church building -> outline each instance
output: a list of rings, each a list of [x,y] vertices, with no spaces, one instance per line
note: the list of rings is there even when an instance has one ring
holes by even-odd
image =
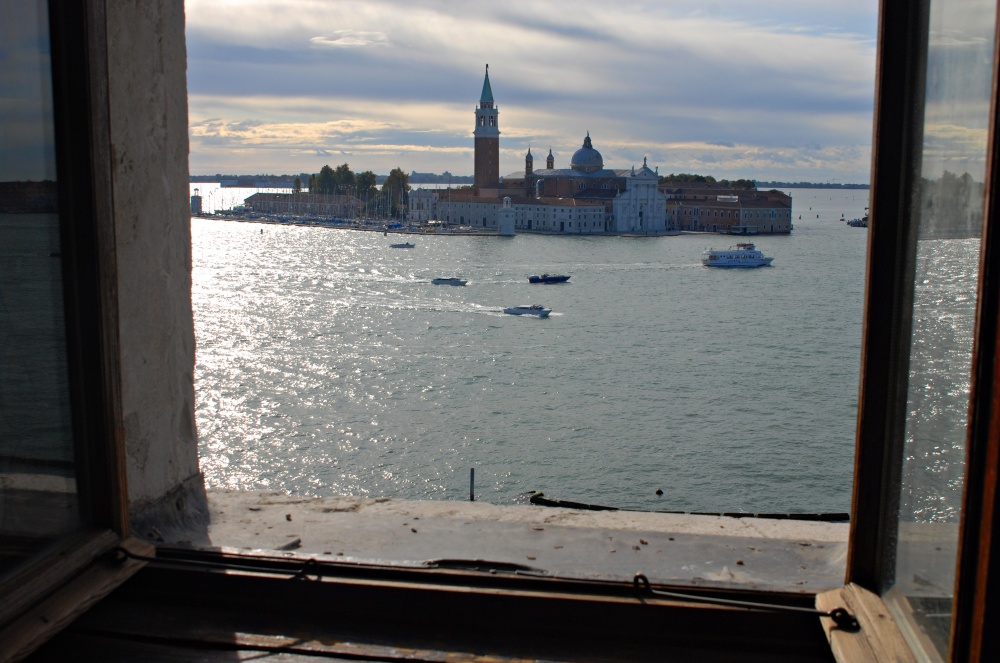
[[[488,65],[479,102],[475,110],[474,149],[474,183],[471,192],[451,192],[446,200],[438,200],[436,214],[438,219],[447,223],[490,228],[498,228],[500,216],[513,220],[514,230],[580,234],[605,233],[632,233],[657,234],[673,229],[664,195],[657,189],[658,173],[644,162],[640,169],[605,169],[601,153],[594,148],[588,131],[581,148],[574,153],[568,169],[556,169],[551,148],[544,169],[534,170],[530,147],[525,158],[525,170],[501,178],[499,174],[499,118],[490,83]]]

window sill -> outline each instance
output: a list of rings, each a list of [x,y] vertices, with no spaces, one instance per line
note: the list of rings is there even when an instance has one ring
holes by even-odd
[[[475,560],[520,565],[547,577],[630,581],[640,571],[656,584],[728,588],[801,594],[813,594],[844,586],[848,524],[622,511],[602,512],[530,506],[500,506],[479,502],[422,501],[346,498],[300,498],[266,492],[210,491],[208,497],[212,521],[205,532],[175,531],[154,533],[165,544],[218,550],[238,554],[281,554],[290,558],[315,558],[324,561],[426,568],[431,560]]]

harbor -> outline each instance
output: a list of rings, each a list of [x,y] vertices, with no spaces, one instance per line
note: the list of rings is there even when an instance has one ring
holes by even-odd
[[[384,233],[203,219],[193,219],[197,415],[202,470],[211,489],[278,490],[294,496],[468,500],[468,468],[476,467],[477,502],[525,504],[534,490],[564,500],[641,510],[728,511],[822,513],[849,511],[866,236],[839,222],[841,215],[856,216],[867,204],[866,191],[795,193],[814,218],[801,221],[792,235],[754,238],[775,264],[764,270],[715,270],[702,267],[700,254],[721,236],[687,233],[674,237],[570,236],[519,233],[516,237],[412,235],[413,250],[388,249],[400,240]],[[503,314],[503,308],[527,303],[552,309],[545,321]],[[560,285],[532,285],[527,277],[544,273],[573,276]],[[468,281],[463,288],[436,287],[431,280],[453,275]]]

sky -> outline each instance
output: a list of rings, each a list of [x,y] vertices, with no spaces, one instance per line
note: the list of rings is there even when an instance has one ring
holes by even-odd
[[[45,3],[38,1],[0,2],[0,181],[56,180],[54,134],[47,15]]]
[[[191,174],[284,174],[319,171],[322,166],[347,163],[354,170],[386,174],[392,169],[472,175],[474,115],[487,63],[500,121],[500,174],[522,171],[529,146],[538,165],[551,148],[557,168],[566,167],[588,131],[608,168],[640,166],[644,158],[662,174],[687,172],[729,179],[868,183],[870,170],[877,17],[877,0],[640,1],[598,0],[551,1],[365,0],[186,0]]]

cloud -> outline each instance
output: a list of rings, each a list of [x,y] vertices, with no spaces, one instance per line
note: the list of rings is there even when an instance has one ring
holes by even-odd
[[[352,48],[376,46],[390,46],[389,40],[386,35],[380,32],[359,32],[346,30],[332,32],[330,36],[319,36],[311,38],[310,41],[313,45],[334,48]]]
[[[700,163],[697,156],[664,147],[685,142],[734,149],[753,145],[773,159],[712,158],[705,166],[762,169],[754,172],[711,172],[718,177],[770,178],[767,168],[810,167],[798,180],[835,168],[851,167],[838,179],[867,180],[868,162],[837,155],[866,153],[870,141],[874,85],[875,6],[858,0],[830,3],[765,0],[756,3],[679,1],[670,3],[578,1],[569,13],[561,4],[509,0],[501,6],[474,4],[456,13],[454,3],[443,0],[414,0],[401,9],[399,3],[375,0],[363,3],[334,1],[252,2],[236,11],[226,2],[187,1],[192,167],[228,157],[218,149],[262,149],[272,159],[284,139],[289,154],[319,146],[332,154],[349,145],[356,159],[373,159],[360,166],[381,172],[399,164],[381,157],[384,150],[413,159],[404,169],[471,173],[473,107],[479,97],[484,65],[489,62],[494,95],[500,109],[501,173],[521,169],[528,144],[550,146],[568,158],[590,128],[608,164],[625,167],[655,153],[667,170],[674,159]],[[214,135],[199,125],[210,117],[227,119]],[[357,144],[391,146],[380,150],[356,150]],[[262,164],[258,172],[280,169]]]

